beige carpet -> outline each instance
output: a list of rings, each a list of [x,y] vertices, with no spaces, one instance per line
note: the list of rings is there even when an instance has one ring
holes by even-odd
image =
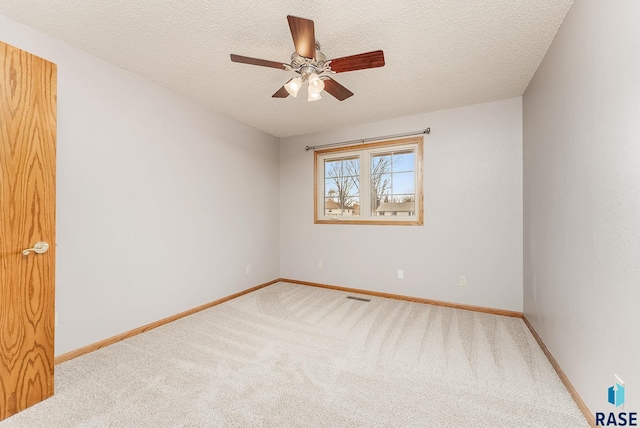
[[[284,283],[278,283],[122,342],[56,366],[56,396],[0,423],[0,428],[30,427],[341,427],[588,427],[587,423],[521,319],[373,297],[370,303],[345,298],[347,293]]]

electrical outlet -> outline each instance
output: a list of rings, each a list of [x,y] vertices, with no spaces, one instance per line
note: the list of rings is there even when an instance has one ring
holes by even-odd
[[[246,274],[250,274],[251,272],[251,266],[249,265],[247,265],[245,270],[246,272]]]
[[[460,276],[459,279],[459,286],[464,287],[468,286],[467,285],[466,277],[464,276]]]
[[[323,263],[322,261],[318,261],[317,264],[317,268],[320,270],[324,269],[323,268]]]
[[[398,279],[403,279],[404,277],[404,272],[403,270],[399,270],[398,269],[397,274]]]

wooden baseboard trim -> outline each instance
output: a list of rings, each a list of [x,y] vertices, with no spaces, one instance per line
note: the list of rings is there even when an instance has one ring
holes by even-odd
[[[591,427],[596,427],[594,415],[589,409],[569,380],[560,367],[555,359],[550,352],[525,315],[523,315],[523,320],[544,353],[566,388],[568,390],[576,404],[587,420]]]
[[[179,319],[193,314],[220,304],[270,285],[280,281],[281,280],[277,279],[272,281],[262,284],[202,305],[180,313],[151,323],[123,333],[83,347],[55,357],[54,364],[59,364],[80,356],[110,345],[153,329]]]
[[[427,304],[486,313],[519,318],[524,317],[521,312],[498,309],[476,306],[453,303],[428,299],[388,293],[365,290],[311,282],[282,278],[278,281],[317,287],[374,296]]]

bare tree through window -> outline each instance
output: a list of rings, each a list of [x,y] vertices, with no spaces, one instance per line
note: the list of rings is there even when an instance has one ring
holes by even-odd
[[[374,211],[383,201],[384,195],[387,194],[391,186],[392,157],[383,155],[383,156],[372,156],[371,177],[372,206]]]
[[[412,149],[394,152],[376,153],[371,156],[371,215],[415,215],[415,153]]]
[[[331,215],[359,215],[359,194],[360,180],[359,159],[357,158],[332,159],[325,162],[325,213]]]

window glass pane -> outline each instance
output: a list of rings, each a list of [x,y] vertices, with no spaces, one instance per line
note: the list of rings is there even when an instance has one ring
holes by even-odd
[[[346,192],[348,196],[352,197],[358,197],[359,195],[359,177],[357,176],[355,177],[347,177],[347,182],[350,182],[345,187]]]
[[[349,204],[343,206],[334,201],[332,198],[325,198],[324,210],[326,216],[334,217],[337,216],[360,216],[360,209],[359,198],[355,197],[349,199]]]
[[[386,198],[380,203],[375,212],[375,216],[410,216],[415,214],[415,202],[413,199],[413,195],[397,195],[397,196]]]
[[[337,175],[340,176],[342,175],[342,161],[343,160],[340,159],[336,160],[326,160],[325,163],[325,178],[329,176]]]
[[[415,194],[415,172],[401,172],[399,173],[394,173],[393,176],[392,191],[394,195],[401,194]]]
[[[378,215],[376,210],[382,202],[389,201],[391,194],[392,174],[388,173],[383,174],[376,174],[371,176],[371,215]]]
[[[332,179],[326,179],[325,182],[325,197],[336,197],[338,192],[337,191],[337,187]]]
[[[359,197],[355,197],[351,198],[349,207],[346,209],[343,215],[352,216],[359,216],[360,214],[360,201]]]
[[[382,153],[371,154],[371,216],[398,216],[415,214],[414,202],[415,196],[415,153],[414,149]]]
[[[359,208],[360,166],[358,157],[351,157],[349,158],[329,159],[325,161],[325,195],[324,207],[326,216],[350,215],[359,215]],[[354,208],[358,204],[357,214]]]
[[[391,172],[392,157],[390,153],[384,153],[382,154],[373,154],[371,157],[371,175],[386,173]]]
[[[344,175],[349,176],[354,176],[358,177],[360,173],[359,159],[355,158],[353,159],[349,159],[343,160],[343,169]]]
[[[340,210],[338,205],[334,200],[333,198],[325,198],[324,208],[325,210],[325,215],[333,216],[338,215],[338,214]]]
[[[393,172],[415,171],[415,155],[413,151],[409,151],[405,152],[393,153]]]

